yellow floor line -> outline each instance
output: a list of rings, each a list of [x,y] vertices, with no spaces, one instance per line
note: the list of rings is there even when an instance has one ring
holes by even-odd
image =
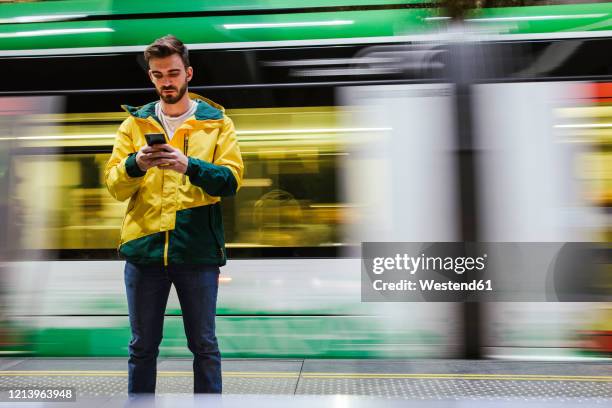
[[[0,377],[5,376],[108,376],[127,376],[127,370],[121,371],[82,370],[81,371],[67,370],[58,371],[54,370],[39,370],[33,371],[17,370],[15,371],[0,371]],[[223,376],[230,377],[259,378],[299,378],[299,373],[275,372],[223,372]],[[159,371],[158,376],[166,377],[179,376],[193,376],[192,371]]]
[[[224,371],[222,376],[230,378],[290,378],[295,379],[299,378],[310,379],[437,379],[460,380],[482,380],[557,381],[596,382],[612,382],[612,376],[581,376],[559,375],[529,374],[480,374],[460,373],[456,374],[444,373],[437,374],[429,373],[400,374],[386,373],[306,373],[302,374],[287,372],[254,372]],[[10,371],[0,371],[0,376],[85,376],[92,377],[127,376],[127,370],[115,371],[93,370],[16,370]],[[162,377],[189,377],[193,375],[191,371],[161,371],[157,374]]]
[[[612,376],[595,376],[573,375],[536,374],[514,374],[460,373],[413,373],[407,374],[397,373],[316,373],[305,373],[301,375],[304,377],[327,377],[331,378],[336,377],[353,377],[376,378],[469,378],[474,377],[499,378],[547,378],[570,379],[603,379],[612,380]]]

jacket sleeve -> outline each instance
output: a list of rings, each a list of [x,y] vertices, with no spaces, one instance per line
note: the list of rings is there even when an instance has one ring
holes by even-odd
[[[104,175],[105,185],[112,196],[119,201],[123,201],[131,197],[139,188],[145,174],[137,165],[136,160],[136,149],[132,141],[131,135],[129,131],[129,122],[132,118],[128,118],[122,123],[117,132],[111,157],[105,166]]]
[[[232,120],[224,115],[223,127],[218,138],[212,163],[193,157],[188,157],[188,165],[186,173],[189,177],[191,183],[202,188],[208,194],[212,196],[230,196],[235,195],[242,183],[244,168],[243,162],[238,144],[234,126]]]

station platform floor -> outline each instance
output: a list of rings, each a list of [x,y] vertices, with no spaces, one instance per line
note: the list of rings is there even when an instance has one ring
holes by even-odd
[[[608,362],[553,362],[486,360],[335,360],[295,359],[223,359],[223,396],[193,396],[192,363],[190,359],[158,358],[157,396],[153,399],[129,400],[127,394],[127,358],[0,358],[0,406],[14,406],[7,398],[7,390],[16,389],[72,388],[76,393],[76,402],[52,403],[52,407],[68,406],[109,407],[131,405],[154,406],[195,406],[205,402],[207,406],[244,407],[248,400],[249,408],[285,406],[362,407],[429,406],[433,407],[496,406],[512,407],[525,406],[612,406],[612,364]],[[39,402],[22,402],[18,406],[44,406]]]

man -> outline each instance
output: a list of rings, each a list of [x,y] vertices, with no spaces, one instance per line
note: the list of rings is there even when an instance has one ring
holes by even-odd
[[[124,273],[132,338],[129,344],[128,389],[129,394],[155,392],[157,349],[162,339],[164,314],[171,284],[175,286],[181,307],[189,350],[193,353],[194,393],[222,393],[221,364],[215,331],[215,320],[219,267],[226,263],[220,197],[234,195],[241,184],[244,168],[233,125],[221,106],[203,98],[190,98],[187,87],[193,76],[186,47],[176,37],[169,35],[157,40],[145,49],[144,55],[149,67],[148,75],[161,99],[138,108],[123,106],[129,115],[119,128],[111,157],[105,168],[105,184],[113,197],[121,201],[130,198],[122,228],[119,252],[127,260]],[[145,134],[162,133],[166,143],[148,146]]]

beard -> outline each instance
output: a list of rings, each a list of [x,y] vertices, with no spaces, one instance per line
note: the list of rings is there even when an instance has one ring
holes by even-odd
[[[178,102],[185,94],[187,90],[187,81],[181,87],[178,91],[174,86],[166,87],[162,87],[159,89],[156,88],[157,93],[164,102],[168,104],[174,104]],[[173,90],[177,92],[174,96],[162,93],[166,90]]]

